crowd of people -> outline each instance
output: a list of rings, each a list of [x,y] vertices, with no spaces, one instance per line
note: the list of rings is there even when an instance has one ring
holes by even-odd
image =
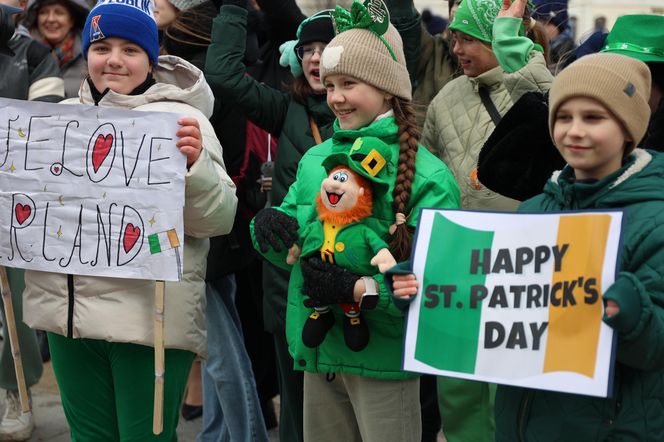
[[[664,440],[664,340],[664,224],[660,186],[664,171],[664,31],[664,15],[620,16],[608,33],[600,29],[577,47],[564,0],[450,0],[447,28],[417,10],[412,0],[355,0],[348,10],[340,6],[305,17],[294,0],[103,0],[0,0],[12,15],[16,29],[0,59],[0,97],[178,114],[177,147],[186,159],[184,217],[184,264],[182,281],[165,283],[165,365],[162,432],[153,433],[154,381],[153,300],[156,281],[78,275],[8,268],[27,388],[39,383],[43,359],[50,357],[73,441],[174,441],[179,418],[203,420],[197,441],[268,441],[268,429],[278,427],[280,441],[436,441],[442,428],[447,441]],[[420,286],[408,263],[421,207],[533,213],[621,207],[626,212],[617,278],[604,293],[604,321],[618,334],[612,397],[600,398],[413,373],[403,370],[405,311]],[[10,346],[5,344],[0,355],[0,388],[7,390],[0,440],[29,440],[35,425],[33,414],[22,412]],[[350,189],[346,194],[322,190],[326,185]],[[378,263],[400,262],[387,272]],[[46,333],[41,348],[35,330]],[[131,317],[131,324],[106,319]],[[276,414],[273,399],[278,394],[280,407]]]

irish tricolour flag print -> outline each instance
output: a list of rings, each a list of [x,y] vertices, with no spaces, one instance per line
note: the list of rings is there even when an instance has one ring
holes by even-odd
[[[408,312],[404,370],[604,397],[608,395],[612,368],[613,331],[602,321],[603,310],[602,293],[613,283],[616,272],[622,216],[621,211],[559,213],[555,214],[514,214],[443,210],[422,210],[413,257],[413,268],[421,288]]]

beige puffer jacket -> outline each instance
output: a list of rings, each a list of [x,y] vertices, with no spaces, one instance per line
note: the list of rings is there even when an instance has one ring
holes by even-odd
[[[532,51],[527,64],[517,72],[511,73],[504,72],[499,66],[473,78],[464,75],[447,83],[430,104],[425,121],[421,143],[443,160],[452,171],[460,190],[462,209],[472,209],[506,211],[516,210],[519,202],[502,196],[484,187],[477,179],[477,161],[481,147],[496,127],[479,97],[478,88],[482,86],[488,89],[492,101],[500,114],[504,115],[523,94],[530,91],[546,92],[551,86],[552,77],[540,52]]]
[[[226,172],[220,144],[208,119],[212,112],[214,99],[201,71],[182,59],[172,56],[161,56],[154,76],[157,83],[141,95],[131,96],[109,92],[100,100],[100,106],[132,109],[142,111],[167,111],[195,117],[199,122],[203,138],[202,154],[185,175],[184,240],[184,272],[182,282],[167,282],[165,289],[165,348],[185,349],[206,356],[205,297],[205,285],[206,261],[210,237],[228,233],[232,228],[237,202],[234,184]],[[25,271],[26,287],[23,297],[24,320],[29,326],[70,337],[153,345],[153,326],[155,281],[70,275],[36,271]],[[80,98],[65,100],[67,104],[94,104],[87,81],[81,85]]]

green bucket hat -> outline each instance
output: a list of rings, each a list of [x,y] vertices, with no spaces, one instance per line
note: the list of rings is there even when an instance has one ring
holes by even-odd
[[[502,1],[498,0],[463,0],[459,6],[452,23],[448,28],[452,30],[462,32],[484,42],[492,42],[492,31],[493,23],[498,14],[502,5]]]
[[[659,62],[664,63],[664,16],[645,14],[640,15],[626,15],[618,17],[613,27],[607,37],[601,52],[605,52],[621,54],[645,62]]]
[[[392,154],[390,147],[385,143],[379,139],[374,137],[360,137],[355,140],[350,150],[329,155],[322,164],[328,174],[336,167],[342,165],[348,167],[373,184],[373,188],[374,194],[383,194],[388,191],[392,177],[390,171],[392,168],[391,162]]]

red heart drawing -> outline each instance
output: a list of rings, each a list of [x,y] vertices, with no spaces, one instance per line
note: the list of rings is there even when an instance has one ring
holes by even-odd
[[[109,134],[104,136],[99,134],[95,142],[93,149],[92,158],[93,168],[95,173],[98,171],[101,165],[109,154],[113,141],[113,135]]]
[[[129,253],[129,252],[133,247],[136,243],[141,233],[140,227],[135,227],[132,223],[128,223],[124,235],[123,242],[123,246],[125,253]]]
[[[24,205],[20,203],[18,203],[15,207],[15,215],[17,220],[19,224],[23,224],[23,223],[26,219],[30,217],[31,213],[31,207],[27,205]]]

